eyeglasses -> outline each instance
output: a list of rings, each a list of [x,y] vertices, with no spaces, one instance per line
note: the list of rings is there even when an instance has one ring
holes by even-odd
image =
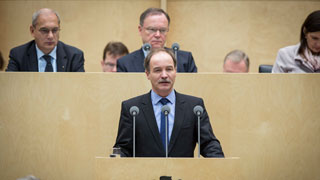
[[[50,30],[50,29],[45,28],[41,28],[40,27],[39,32],[44,35],[48,35],[50,32],[51,31],[53,35],[55,35],[62,29],[58,28],[54,28]]]
[[[147,32],[147,33],[152,34],[154,34],[158,32],[159,30],[160,34],[165,35],[168,31],[168,29],[166,28],[162,28],[158,29],[156,28],[148,27],[146,28],[145,28]]]

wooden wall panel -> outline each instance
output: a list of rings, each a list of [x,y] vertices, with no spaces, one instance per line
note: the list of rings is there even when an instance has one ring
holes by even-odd
[[[167,5],[167,10],[172,20],[167,42],[167,46],[171,47],[172,43],[178,42],[183,50],[187,50],[193,53],[199,72],[222,72],[222,64],[224,56],[233,49],[241,49],[248,53],[251,60],[251,72],[258,72],[258,64],[273,64],[278,50],[282,47],[298,43],[301,24],[309,13],[320,8],[320,2],[312,0],[305,1],[301,0],[282,0],[276,1],[254,0],[241,0],[229,1],[215,0],[211,1],[203,0],[169,0],[161,2]],[[127,0],[98,0],[94,1],[82,0],[66,0],[62,1],[54,0],[48,1],[26,0],[17,0],[13,1],[0,1],[0,49],[6,61],[8,60],[9,50],[32,39],[29,29],[33,12],[42,7],[49,7],[58,11],[61,16],[61,28],[60,39],[66,43],[77,47],[83,50],[85,54],[85,69],[89,72],[101,72],[100,62],[102,58],[102,53],[106,43],[112,40],[124,42],[128,47],[130,52],[139,48],[142,44],[138,31],[139,16],[147,7],[161,7],[160,0],[137,0],[133,1]]]
[[[277,1],[253,0],[220,1],[218,0],[209,1],[205,0],[168,0],[168,11],[172,18],[172,22],[169,35],[168,46],[175,42],[179,43],[182,49],[192,51],[200,72],[222,72],[223,61],[226,54],[235,49],[239,49],[245,51],[249,56],[251,63],[250,72],[258,72],[258,68],[260,64],[273,64],[279,49],[285,46],[297,44],[299,42],[301,25],[309,14],[315,10],[320,10],[320,1],[281,0]]]
[[[60,40],[66,43],[74,46],[84,51],[85,59],[85,69],[89,72],[102,72],[100,62],[102,58],[104,48],[109,41],[121,41],[127,46],[130,52],[135,50],[141,47],[142,42],[138,32],[139,17],[142,12],[149,7],[160,7],[160,2],[157,0],[119,0],[115,1],[111,0],[69,0],[61,1],[57,0],[45,1],[32,0],[24,1],[19,0],[15,1],[0,1],[0,31],[0,49],[6,61],[8,58],[9,52],[11,48],[18,46],[32,40],[29,30],[31,22],[32,14],[37,10],[44,7],[52,8],[60,14],[61,20],[61,25]]]
[[[119,119],[121,102],[126,99],[148,92],[151,87],[144,74],[80,73],[0,73],[0,136],[0,176],[4,179],[15,179],[31,173],[43,179],[92,179],[94,175],[94,156],[107,156],[115,141]],[[320,101],[320,76],[316,74],[246,74],[242,75],[228,74],[197,73],[199,74],[178,74],[175,87],[177,91],[203,98],[216,136],[221,142],[224,151],[227,157],[241,157],[241,172],[246,179],[315,179],[319,176],[318,170],[320,159],[320,143],[319,139],[320,127],[319,119]]]

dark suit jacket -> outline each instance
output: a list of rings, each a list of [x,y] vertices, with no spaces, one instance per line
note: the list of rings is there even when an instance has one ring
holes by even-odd
[[[120,147],[122,152],[122,156],[131,157],[133,156],[133,128],[132,117],[129,112],[130,107],[136,106],[140,109],[140,113],[136,117],[136,157],[165,157],[165,149],[162,143],[155,117],[151,99],[151,92],[125,101],[122,104],[121,114],[116,142],[114,146],[116,147]],[[168,148],[168,156],[173,157],[194,157],[194,151],[197,141],[197,130],[198,128],[197,117],[193,112],[194,106],[199,105],[204,106],[203,100],[200,98],[181,94],[176,92],[176,98],[174,126]],[[220,143],[216,138],[212,130],[208,115],[204,107],[204,111],[201,117],[201,155],[205,157],[225,157],[220,144]]]
[[[117,62],[117,72],[145,72],[144,65],[144,58],[145,60],[144,54],[142,49],[140,49],[120,58]],[[180,72],[197,72],[197,68],[196,66],[192,55],[191,52],[181,51],[179,50],[177,53],[177,71]]]
[[[31,71],[38,72],[38,62],[35,44],[34,40],[17,47],[11,49],[9,57],[10,58],[8,66],[6,71]],[[67,45],[60,41],[59,41],[57,45],[57,72],[84,72],[84,56],[82,51],[74,47]]]

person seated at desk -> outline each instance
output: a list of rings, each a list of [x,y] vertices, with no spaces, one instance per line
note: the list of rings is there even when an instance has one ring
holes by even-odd
[[[128,54],[129,52],[126,46],[121,42],[109,42],[104,49],[103,54],[103,59],[101,62],[102,71],[105,72],[116,72],[117,70],[117,60],[121,57]]]
[[[47,8],[43,8],[34,13],[32,17],[32,23],[30,26],[30,30],[31,34],[34,38],[34,40],[20,46],[11,49],[9,57],[10,59],[6,71],[23,71],[46,72],[84,72],[84,56],[82,51],[76,48],[59,41],[60,23],[60,18],[57,12]]]
[[[200,152],[203,157],[225,157],[219,141],[215,136],[212,129],[209,118],[202,99],[192,96],[182,94],[175,91],[173,87],[175,82],[177,61],[169,49],[159,48],[152,49],[146,58],[144,64],[146,75],[152,86],[152,90],[148,93],[122,102],[121,113],[116,141],[114,147],[120,147],[122,157],[133,157],[133,116],[129,113],[131,107],[135,106],[140,109],[135,121],[136,126],[135,131],[135,149],[136,157],[166,157],[168,151],[168,157],[193,157],[195,147],[197,143],[198,135],[198,119],[193,110],[195,106],[199,105],[203,107],[203,113],[201,117],[200,134]],[[161,109],[164,105],[168,105],[171,109],[168,116],[168,134],[165,133],[165,119]],[[168,143],[166,143],[166,137],[168,137]]]
[[[248,73],[249,71],[249,67],[250,63],[249,58],[243,51],[237,50],[233,50],[227,54],[224,60],[223,71],[223,72],[228,73]]]
[[[151,49],[158,48],[163,48],[166,42],[167,33],[169,32],[170,19],[169,15],[163,10],[158,8],[149,8],[142,13],[140,17],[140,24],[138,27],[139,33],[141,37],[144,44],[149,42]],[[143,65],[145,57],[149,53],[143,48],[135,51],[119,59],[117,65],[117,72],[144,72],[145,70]],[[177,72],[197,72],[197,68],[192,55],[191,52],[184,51],[178,50],[177,53]]]
[[[295,45],[289,46],[283,48],[278,51],[277,57],[272,70],[272,73],[320,73],[320,10],[317,10],[308,15],[308,16],[302,25],[300,35],[300,43]]]

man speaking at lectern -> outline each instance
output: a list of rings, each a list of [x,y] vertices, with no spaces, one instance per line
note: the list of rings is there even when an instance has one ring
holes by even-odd
[[[121,115],[119,124],[118,133],[114,147],[120,147],[122,157],[133,157],[133,117],[130,113],[130,109],[135,106],[139,109],[139,113],[135,117],[135,157],[166,157],[166,151],[169,157],[193,157],[198,135],[197,117],[193,111],[194,107],[198,105],[203,106],[203,112],[201,116],[200,134],[201,140],[201,155],[205,157],[224,157],[220,143],[213,133],[209,118],[204,106],[204,101],[200,98],[181,94],[175,91],[173,87],[176,75],[176,61],[174,56],[171,51],[161,48],[151,50],[146,58],[144,64],[146,75],[152,86],[152,90],[148,93],[122,102]],[[161,110],[164,105],[168,105],[171,110],[168,115],[168,119],[167,136],[163,132],[164,125]],[[166,142],[164,136],[168,138],[168,142]],[[166,149],[165,144],[169,144]]]

